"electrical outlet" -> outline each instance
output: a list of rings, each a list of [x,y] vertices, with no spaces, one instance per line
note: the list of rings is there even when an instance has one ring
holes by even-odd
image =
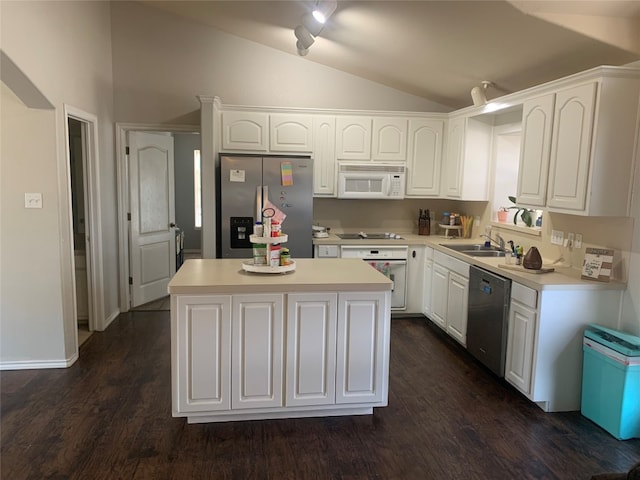
[[[575,236],[574,247],[578,249],[582,248],[582,234],[578,233]]]
[[[571,232],[567,234],[567,237],[568,245],[571,249],[574,245],[574,241],[575,237],[573,232],[572,234]]]
[[[24,193],[25,203],[25,208],[37,208],[42,209],[42,193]]]
[[[557,245],[563,245],[564,236],[564,232],[562,231],[556,230],[552,230],[551,235],[551,243]]]

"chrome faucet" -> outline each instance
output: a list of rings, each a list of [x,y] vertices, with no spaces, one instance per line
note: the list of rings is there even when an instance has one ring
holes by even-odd
[[[496,234],[496,239],[493,239],[490,235],[484,234],[482,234],[481,237],[485,237],[486,238],[491,242],[497,244],[500,249],[504,251],[505,249],[505,240],[498,234]]]

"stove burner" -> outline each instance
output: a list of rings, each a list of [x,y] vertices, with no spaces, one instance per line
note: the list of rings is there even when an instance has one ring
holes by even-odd
[[[359,233],[347,233],[337,234],[338,237],[342,239],[351,240],[399,240],[404,239],[397,234],[393,233],[369,233],[361,232]]]

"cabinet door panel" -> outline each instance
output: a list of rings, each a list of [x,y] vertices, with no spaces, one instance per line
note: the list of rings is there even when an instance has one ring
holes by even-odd
[[[312,115],[279,114],[270,114],[270,151],[277,152],[299,152],[306,153],[312,151],[313,130]]]
[[[174,398],[173,403],[174,413],[226,410],[231,409],[230,379],[231,357],[231,296],[193,296],[179,295],[175,301],[176,308],[172,315],[172,341],[175,351],[172,357],[177,364],[173,365]]]
[[[449,280],[449,270],[434,262],[433,266],[432,277],[431,302],[431,314],[430,318],[439,326],[443,329],[446,329],[447,309],[448,288]]]
[[[288,294],[287,333],[287,354],[286,405],[327,405],[335,403],[336,330],[337,320],[337,294]]]
[[[337,363],[336,376],[336,403],[387,402],[387,393],[388,363],[384,360],[388,358],[388,353],[385,349],[389,333],[389,320],[386,316],[388,310],[387,303],[390,299],[390,295],[383,292],[371,292],[369,293],[340,293],[338,300]]]
[[[463,345],[466,345],[467,316],[468,308],[468,279],[450,270],[447,297],[447,332],[454,338]]]
[[[551,145],[551,140],[555,94],[550,94],[525,102],[523,110],[523,122],[522,139],[518,177],[518,185],[517,196],[518,204],[537,206],[546,206],[547,184]]]
[[[462,190],[462,175],[465,135],[465,130],[466,118],[456,118],[449,121],[447,132],[446,149],[446,155],[443,167],[443,194],[448,197],[456,198],[461,196]]]
[[[337,159],[370,160],[371,156],[371,117],[338,116],[336,120],[337,150]]]
[[[283,295],[234,295],[232,304],[233,316],[233,326],[232,337],[233,341],[232,372],[233,386],[232,409],[246,408],[277,407],[282,406],[282,369],[284,336],[283,331],[284,318],[283,313]]]
[[[576,210],[584,210],[586,206],[586,195],[590,163],[591,147],[596,91],[596,82],[557,92],[556,98],[549,177],[549,191],[548,206]]]
[[[424,196],[438,196],[440,189],[440,176],[442,160],[442,148],[444,120],[412,119],[409,122],[409,137],[407,158],[408,164],[407,186],[406,191],[407,195]]]
[[[222,112],[222,146],[223,150],[245,150],[263,152],[268,151],[268,118],[266,113],[248,112]]]
[[[374,160],[397,161],[405,161],[407,149],[407,120],[402,118],[375,117],[373,120],[373,127],[372,140],[373,146],[371,158]]]
[[[313,178],[314,186],[314,195],[329,196],[336,196],[336,157],[335,138],[336,134],[335,117],[327,116],[314,116],[313,121],[314,130],[313,135],[314,146],[313,151],[313,158],[314,174]]]
[[[533,353],[535,334],[536,312],[517,302],[512,301],[510,306],[506,360],[505,371],[505,379],[515,386],[525,394],[531,394],[531,379],[533,363]]]

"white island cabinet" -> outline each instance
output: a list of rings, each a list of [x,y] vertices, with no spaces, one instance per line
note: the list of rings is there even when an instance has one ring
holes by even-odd
[[[188,260],[168,285],[171,298],[172,393],[173,417],[188,417],[189,423],[278,418],[371,414],[374,407],[387,406],[388,388],[391,281],[359,259],[298,259],[295,271],[284,274],[259,274],[243,271],[242,260]]]

